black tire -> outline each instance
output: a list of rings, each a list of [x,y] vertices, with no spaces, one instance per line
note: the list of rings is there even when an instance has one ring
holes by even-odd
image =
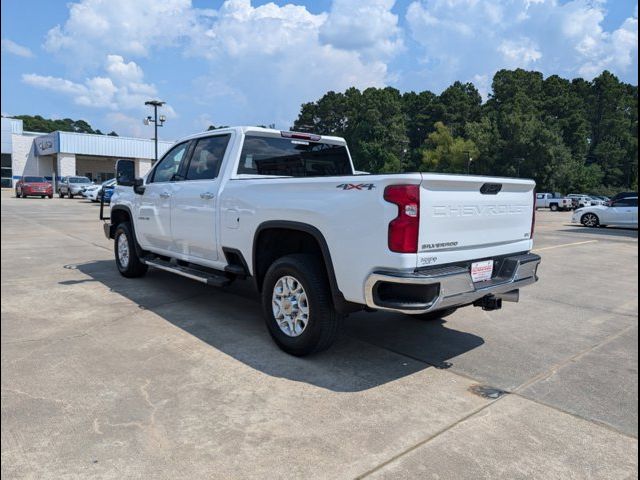
[[[601,224],[600,223],[599,217],[595,214],[590,212],[583,214],[580,221],[583,226],[593,228],[597,227]]]
[[[27,194],[23,192],[21,194],[22,198],[27,198]]]
[[[21,194],[18,193],[18,190],[16,190],[15,193],[16,198],[21,198]]]
[[[48,195],[49,200],[50,199],[54,198],[53,197],[52,193],[51,195]]]
[[[336,311],[333,305],[330,288],[324,267],[319,260],[312,255],[304,254],[294,254],[277,259],[269,268],[264,279],[262,289],[262,302],[265,319],[268,330],[277,345],[284,351],[295,356],[303,356],[321,351],[329,348],[336,339],[341,321],[341,317]],[[306,294],[309,315],[307,324],[303,331],[297,336],[290,336],[280,329],[273,312],[272,299],[276,284],[283,276],[292,276],[300,283]]]
[[[438,320],[446,317],[451,315],[457,311],[457,307],[448,308],[424,313],[415,315],[410,315],[413,317],[425,321],[429,321]]]
[[[65,194],[63,192],[59,191],[58,194],[59,198],[64,198],[65,196]]]
[[[556,204],[551,204],[550,206],[550,210],[556,212],[554,211],[558,211],[558,205]]]
[[[74,198],[74,194],[73,194],[69,192],[68,196],[71,200],[72,199]]]
[[[117,226],[114,237],[114,254],[117,267],[121,275],[128,278],[134,278],[144,276],[148,270],[148,266],[142,262],[138,254],[137,242],[133,235],[130,224],[129,222],[123,222]],[[118,244],[119,238],[124,235],[128,245],[128,261],[125,266],[121,261],[118,252]]]

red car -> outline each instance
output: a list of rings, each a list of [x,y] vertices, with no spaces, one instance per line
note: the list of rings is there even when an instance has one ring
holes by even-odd
[[[42,177],[34,176],[23,176],[16,184],[15,191],[18,198],[25,198],[28,196],[39,196],[42,198],[46,197],[53,198],[53,189],[52,184]]]

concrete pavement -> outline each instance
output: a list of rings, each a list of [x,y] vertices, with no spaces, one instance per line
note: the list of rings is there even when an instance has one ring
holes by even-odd
[[[10,191],[2,191],[2,356],[2,474],[4,478],[359,478],[631,478],[637,476],[637,402],[638,248],[636,230],[614,229],[589,230],[569,225],[570,214],[539,211],[535,246],[543,257],[539,283],[522,291],[521,302],[490,313],[467,307],[442,321],[426,322],[391,313],[361,313],[346,318],[343,336],[330,351],[300,360],[278,351],[265,329],[257,300],[248,281],[221,290],[153,269],[143,279],[124,280],[113,265],[112,243],[103,238],[96,205],[78,199],[15,199]],[[508,392],[495,400],[473,393],[478,385]]]

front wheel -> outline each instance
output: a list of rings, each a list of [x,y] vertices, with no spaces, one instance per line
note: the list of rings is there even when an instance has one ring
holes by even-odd
[[[59,198],[64,198],[65,196],[65,194],[63,192],[59,191],[58,194]]]
[[[270,267],[265,276],[262,289],[262,302],[266,322],[269,332],[276,343],[283,351],[296,356],[303,356],[327,349],[336,339],[341,316],[334,309],[328,280],[323,266],[314,256],[305,254],[296,254],[279,258]]]
[[[558,206],[557,204],[554,204],[550,205],[550,210],[554,212],[557,211],[558,211]]]
[[[133,235],[129,222],[122,222],[116,229],[114,240],[114,250],[115,258],[118,270],[124,277],[131,278],[139,277],[145,275],[148,269],[147,265],[143,263],[137,253],[136,240]]]
[[[597,215],[593,213],[585,213],[581,218],[581,222],[584,226],[593,228],[598,227],[599,223],[599,219]]]

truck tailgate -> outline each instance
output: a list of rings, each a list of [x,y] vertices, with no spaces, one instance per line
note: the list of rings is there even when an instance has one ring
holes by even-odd
[[[433,174],[423,174],[420,196],[420,221],[418,251],[418,267],[423,266],[483,258],[530,250],[532,243],[530,238],[534,205],[534,193],[535,183],[531,180]]]

